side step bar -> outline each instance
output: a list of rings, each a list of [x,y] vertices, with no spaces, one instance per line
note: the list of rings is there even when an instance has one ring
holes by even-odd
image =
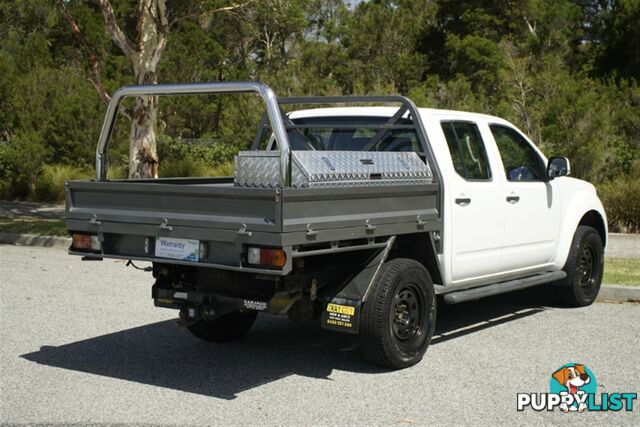
[[[540,274],[524,278],[507,281],[461,291],[457,291],[445,294],[444,301],[449,304],[455,304],[467,301],[479,299],[485,297],[509,292],[524,289],[533,286],[560,280],[566,277],[565,271],[557,271]]]

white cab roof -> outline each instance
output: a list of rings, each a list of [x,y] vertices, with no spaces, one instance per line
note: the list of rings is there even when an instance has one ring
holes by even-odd
[[[293,111],[290,116],[293,119],[299,118],[322,117],[357,116],[368,116],[391,117],[398,111],[398,107],[334,107],[330,108],[321,108]],[[486,121],[497,123],[510,123],[505,120],[498,117],[484,114],[460,111],[425,108],[417,108],[423,120],[427,121],[432,117],[436,117],[440,118],[443,116],[454,117],[461,120]]]

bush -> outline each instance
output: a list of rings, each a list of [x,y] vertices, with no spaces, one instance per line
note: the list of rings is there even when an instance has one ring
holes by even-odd
[[[221,164],[213,168],[212,168],[210,177],[211,176],[218,177],[227,177],[234,176],[234,163],[232,162],[226,162],[228,163]]]
[[[233,175],[233,163],[230,162],[215,166],[212,166],[203,161],[189,158],[175,160],[171,159],[166,159],[159,164],[159,177],[208,177],[231,176]]]
[[[16,189],[15,184],[11,179],[4,177],[0,178],[0,200],[12,200],[16,198],[17,193]]]
[[[10,141],[6,142],[0,143],[0,198],[7,200],[14,199],[31,199],[34,197],[36,181],[41,171],[45,154],[45,150],[43,145],[41,136],[35,132],[23,132],[13,137]]]
[[[169,161],[173,162],[188,158],[208,164],[213,165],[225,164],[231,162],[241,147],[219,141],[213,138],[209,140],[206,138],[190,140],[179,138],[174,138],[168,135],[160,134],[157,143],[158,156],[161,164]]]
[[[609,226],[609,231],[615,232],[634,233],[640,232],[640,173],[636,172],[635,174],[631,174],[623,175],[616,179],[602,184],[598,186],[598,192],[607,214]]]
[[[111,180],[128,179],[128,165],[109,164],[107,168],[107,179]]]
[[[35,192],[36,200],[45,202],[58,202],[64,200],[64,183],[69,180],[84,180],[94,178],[91,172],[73,166],[61,165],[45,165],[42,169],[42,171],[37,180]]]
[[[194,160],[189,158],[173,160],[166,159],[159,164],[159,177],[178,177],[203,176],[206,172],[207,166],[203,162]]]

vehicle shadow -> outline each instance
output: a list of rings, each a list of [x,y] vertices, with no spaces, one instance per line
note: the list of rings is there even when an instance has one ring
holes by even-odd
[[[293,323],[282,317],[260,316],[252,329],[244,339],[228,344],[209,344],[194,338],[186,331],[178,328],[173,320],[154,323],[59,346],[42,346],[39,351],[22,355],[24,359],[40,364],[225,399],[233,399],[241,392],[294,374],[309,377],[327,379],[334,369],[369,374],[388,372],[366,362],[358,355],[355,336],[327,331],[319,328],[319,322]],[[440,305],[438,323],[432,345],[437,345],[450,339],[460,338],[470,333],[539,313],[545,309],[540,299],[527,293],[520,292],[505,296],[500,296],[454,306]]]
[[[437,324],[431,344],[434,345],[472,333],[524,318],[544,311],[549,307],[565,308],[549,298],[543,287],[539,287],[490,297],[475,301],[453,305],[449,305],[439,300]]]

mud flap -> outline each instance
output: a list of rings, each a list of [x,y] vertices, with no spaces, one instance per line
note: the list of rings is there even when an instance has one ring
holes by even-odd
[[[336,297],[326,304],[322,313],[321,324],[324,329],[332,330],[342,332],[357,334],[359,330],[359,322],[361,305],[361,301]]]
[[[375,279],[382,264],[386,259],[389,252],[395,240],[395,235],[388,239],[386,247],[379,251],[368,260],[364,268],[343,287],[324,307],[321,319],[321,326],[326,329],[355,334],[359,333],[359,322],[361,307],[362,303],[366,300],[371,285]]]

